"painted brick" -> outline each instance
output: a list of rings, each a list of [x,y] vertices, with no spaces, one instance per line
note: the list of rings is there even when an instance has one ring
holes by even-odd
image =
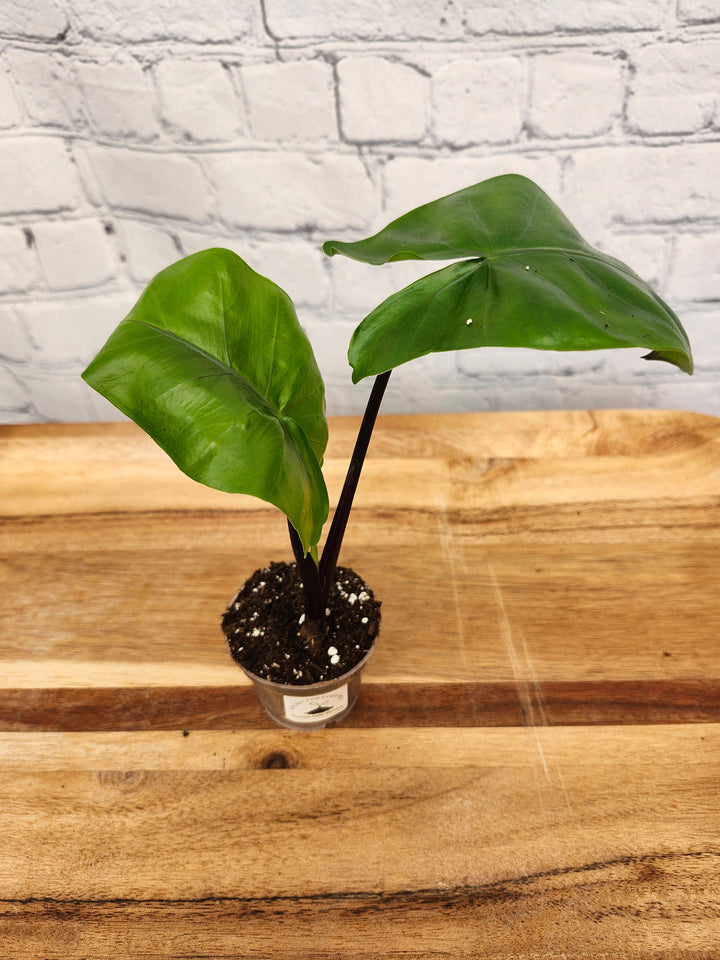
[[[15,414],[21,414],[30,410],[29,394],[15,374],[4,365],[0,365],[0,412],[5,422],[18,422],[22,418],[8,415]]]
[[[412,67],[373,56],[353,56],[344,58],[338,63],[339,92],[342,133],[346,140],[361,142],[414,142],[424,139],[428,122],[429,92],[429,79]]]
[[[696,23],[711,22],[720,20],[720,3],[716,0],[679,0],[678,9],[678,16],[681,20]]]
[[[329,64],[319,61],[300,61],[284,64],[262,64],[243,68],[241,72],[242,84],[246,99],[250,129],[255,138],[263,140],[291,141],[336,138],[337,134],[332,74]]]
[[[39,301],[17,304],[16,311],[30,336],[37,359],[45,364],[60,365],[74,363],[80,373],[80,365],[86,365],[104,343],[111,332],[129,311],[133,304],[134,294],[114,294],[65,300]]]
[[[439,68],[434,74],[432,80],[433,112],[433,127],[439,141],[457,146],[465,146],[475,143],[499,143],[513,141],[518,137],[523,121],[523,106],[525,99],[525,72],[520,59],[512,57],[493,59],[485,57],[453,61]]]
[[[63,141],[49,137],[30,136],[21,138],[8,138],[0,141],[0,213],[11,214],[26,212],[54,212],[74,209],[82,203],[83,197],[81,184],[75,167]]]
[[[36,374],[25,377],[24,384],[29,394],[33,409],[41,420],[52,422],[83,422],[93,419],[94,415],[89,396],[91,389],[79,378],[80,369],[76,371],[41,375]]]
[[[348,227],[363,227],[373,218],[376,202],[374,190],[362,163],[355,157],[329,154],[314,158],[295,153],[257,153],[214,157],[207,160],[217,191],[219,212],[224,221],[239,227],[286,231],[314,227],[325,230],[338,230]]]
[[[342,5],[330,0],[318,0],[311,4],[299,3],[295,0],[265,0],[267,21],[271,34],[278,39],[315,37],[321,38],[330,37],[353,39],[433,40],[454,38],[462,36],[462,26],[459,14],[451,0],[404,0],[402,4],[378,3],[373,0],[347,0]]]
[[[385,299],[420,277],[442,268],[443,262],[403,261],[378,266],[365,264],[337,255],[329,262],[334,292],[334,302],[337,310],[359,319],[377,306]]]
[[[324,268],[326,259],[320,248],[320,244],[312,244],[294,239],[273,243],[262,242],[253,244],[251,250],[244,250],[242,242],[233,244],[233,249],[257,271],[272,280],[287,292],[296,306],[304,305],[318,307],[326,302],[329,289],[329,281]]]
[[[636,409],[645,406],[664,406],[658,392],[658,380],[651,375],[639,376],[631,371],[641,369],[640,361],[624,355],[630,351],[616,351],[627,365],[623,378],[614,382],[604,377],[592,380],[581,377],[558,380],[555,387],[555,406],[564,409]]]
[[[174,132],[184,139],[198,142],[227,140],[235,138],[244,126],[241,117],[240,109],[228,71],[216,60],[165,59],[156,66],[154,71],[159,95],[161,116]]]
[[[687,332],[692,345],[696,370],[696,376],[701,377],[707,370],[720,370],[720,339],[717,335],[718,317],[717,303],[703,304],[691,304],[687,303],[682,305],[680,313],[683,325]],[[713,376],[717,395],[717,375]],[[689,380],[691,386],[697,380]],[[668,378],[672,382],[673,378]]]
[[[89,154],[86,150],[86,141],[78,139],[71,146],[72,157],[80,178],[85,195],[91,205],[97,208],[105,205],[106,201],[102,187],[94,168]]]
[[[639,408],[643,406],[653,406],[654,394],[653,385],[627,376],[624,382],[614,383],[596,379],[590,380],[583,376],[576,377],[543,375],[533,375],[514,378],[503,378],[503,390],[498,391],[496,378],[490,379],[480,386],[477,391],[481,398],[487,395],[494,410],[586,409],[608,409]]]
[[[387,222],[420,205],[487,179],[504,174],[513,173],[529,177],[558,202],[561,180],[560,162],[558,157],[546,154],[534,156],[529,154],[498,154],[485,157],[457,157],[430,159],[415,157],[398,158],[389,162],[385,170],[386,210],[376,225],[378,229]]]
[[[456,376],[456,353],[452,351],[443,351],[416,358],[406,364],[401,365],[399,369],[411,388],[425,394],[431,402],[430,396],[438,385],[447,384]]]
[[[351,336],[357,323],[335,318],[332,322],[311,318],[303,321],[303,326],[312,346],[317,362],[326,385],[328,404],[333,393],[341,392],[352,405],[351,409],[339,409],[335,398],[335,413],[347,413],[361,410],[369,392],[364,384],[353,387],[351,383],[351,369],[347,361],[347,352]],[[340,391],[332,390],[339,385]]]
[[[231,250],[247,262],[252,269],[276,283],[287,292],[296,306],[319,306],[325,303],[328,295],[329,283],[324,267],[327,258],[322,254],[320,243],[310,243],[296,237],[275,241],[258,240],[255,236],[234,235],[229,230],[226,236],[185,229],[180,229],[177,234],[183,253],[178,252],[169,236],[165,233],[164,238],[171,247],[163,243],[162,250],[169,257],[165,262],[156,264],[152,272],[145,270],[148,276],[140,279],[148,279],[164,266],[184,256],[214,247],[223,247]],[[121,233],[131,226],[135,237],[140,230],[150,230],[147,224],[129,224],[123,226]],[[128,257],[129,264],[138,258],[137,251],[132,258]],[[148,234],[147,243],[151,244],[153,237]],[[137,271],[132,269],[134,279]]]
[[[298,3],[293,0],[107,0],[5,0],[0,5],[0,296],[0,406],[3,420],[115,418],[122,415],[79,381],[79,370],[137,298],[139,286],[185,251],[226,245],[289,292],[320,356],[331,413],[360,412],[370,384],[351,387],[345,353],[352,328],[378,301],[441,263],[403,263],[377,268],[321,255],[323,238],[360,239],[416,205],[502,172],[522,172],[548,190],[590,242],[627,262],[674,306],[690,334],[699,367],[695,379],[615,351],[605,355],[474,351],[426,357],[394,373],[383,409],[396,411],[623,405],[687,406],[720,414],[717,323],[720,127],[717,107],[720,7],[718,0],[601,0],[585,2],[498,0],[408,0],[394,7],[386,0]],[[478,70],[509,63],[509,74],[496,72],[478,84]],[[101,284],[75,296],[70,285]],[[65,291],[52,302],[48,282]],[[35,247],[27,245],[23,229],[34,231]],[[102,232],[112,220],[115,236]]]
[[[562,53],[533,56],[529,118],[530,130],[533,135],[544,137],[583,137],[598,136],[609,131],[614,121],[622,113],[624,85],[623,67],[620,61],[611,57],[591,54]]]
[[[73,0],[74,21],[81,34],[102,41],[124,42],[161,40],[188,41],[194,43],[216,43],[240,39],[248,33],[258,12],[256,3],[251,0],[206,0],[201,5],[194,0],[109,0],[100,4],[95,0]]]
[[[67,58],[49,55],[47,51],[38,52],[33,50],[17,49],[8,52],[8,60],[22,101],[28,116],[32,122],[52,126],[70,127],[83,125],[82,95],[72,71],[71,63]]]
[[[632,129],[648,134],[691,133],[710,126],[720,115],[720,41],[659,44],[640,49],[632,58],[636,71],[628,104],[628,121]]]
[[[201,221],[208,218],[210,206],[210,195],[198,163],[192,158],[183,155],[136,151],[122,148],[88,147],[87,154],[109,204],[120,209],[140,211],[158,215]]]
[[[387,414],[404,412],[427,413],[437,410],[439,393],[458,381],[454,368],[455,353],[450,352],[442,352],[418,358],[394,368],[383,402],[382,412]],[[372,384],[372,377],[356,385],[346,386],[344,391],[355,398],[359,396],[364,404]],[[468,390],[467,380],[464,385],[466,393],[472,393],[473,389]]]
[[[214,222],[209,229],[200,230],[185,226],[179,226],[172,236],[177,238],[182,256],[187,256],[214,247],[225,247],[233,250],[233,243],[238,241],[234,231],[224,228],[220,230]],[[239,249],[235,251],[245,258],[243,252]]]
[[[671,267],[667,294],[674,299],[683,301],[720,300],[720,231],[715,231],[696,235],[684,234],[677,237],[673,262]]]
[[[520,348],[489,347],[458,351],[456,355],[457,370],[462,375],[468,377],[488,377],[527,376],[528,378],[540,376],[551,376],[563,378],[580,374],[587,376],[602,370],[610,351],[549,351]]]
[[[655,405],[662,409],[687,410],[699,413],[705,413],[717,416],[717,366],[708,371],[701,369],[692,378],[688,377],[676,378],[672,380],[664,380],[656,385],[654,392],[656,397]]]
[[[93,62],[79,63],[76,68],[78,79],[84,95],[85,105],[92,128],[98,132],[112,137],[133,138],[147,141],[158,136],[159,128],[153,102],[153,92],[143,69],[137,61],[129,60],[122,62]]]
[[[566,170],[564,210],[588,241],[595,244],[599,235],[614,222],[631,224],[666,223],[720,216],[720,180],[716,177],[720,158],[720,143],[676,144],[662,148],[644,146],[600,147],[576,152]]]
[[[36,250],[28,245],[28,240],[23,230],[18,226],[0,226],[0,293],[11,293],[22,292],[40,284],[42,279]]]
[[[168,231],[151,223],[130,221],[122,221],[118,227],[118,237],[121,251],[126,260],[128,272],[133,280],[139,283],[146,283],[161,270],[180,258],[181,254]]]
[[[469,30],[482,34],[508,34],[513,35],[608,30],[640,30],[655,29],[662,24],[667,6],[664,0],[633,0],[632,4],[623,0],[594,0],[590,2],[542,2],[532,3],[521,0],[473,0],[466,8],[466,20]]]
[[[389,382],[387,396],[388,406],[382,409],[388,413],[409,410],[420,413],[428,413],[437,410],[443,396],[451,398],[452,408],[458,411],[488,409],[487,405],[478,400],[478,386],[482,381],[462,377],[457,374],[455,366],[457,356],[456,352],[443,352],[416,359],[395,369]]]
[[[101,224],[96,220],[41,222],[33,230],[41,266],[47,285],[53,289],[79,289],[99,285],[113,277],[118,267],[109,245],[107,236]]]
[[[57,40],[68,30],[68,21],[61,4],[53,0],[4,0],[0,5],[0,36],[11,37],[42,41]]]
[[[6,361],[23,362],[29,359],[31,351],[31,344],[26,330],[13,306],[3,304],[0,308],[0,359]],[[0,407],[3,406],[1,394],[2,390],[0,387]],[[2,380],[2,373],[0,373],[0,384]]]
[[[18,126],[22,123],[22,117],[17,98],[9,75],[0,69],[0,128],[8,128]]]

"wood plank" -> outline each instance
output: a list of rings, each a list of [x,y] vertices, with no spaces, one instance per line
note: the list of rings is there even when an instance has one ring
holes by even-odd
[[[720,865],[715,854],[701,853],[632,857],[487,884],[405,891],[271,898],[202,898],[198,900],[39,900],[0,902],[0,934],[14,959],[115,960],[119,956],[189,960],[216,960],[255,956],[277,960],[381,960],[386,957],[401,960],[610,960],[714,960],[720,938],[717,879]],[[698,887],[710,897],[696,898]]]
[[[712,418],[659,411],[608,411],[389,418],[379,426],[341,559],[365,575],[384,603],[381,639],[367,676],[377,682],[481,683],[697,680],[720,677],[717,543],[720,539],[719,508],[720,424]],[[160,450],[132,424],[0,428],[0,503],[6,516],[0,528],[0,686],[9,690],[243,685],[244,680],[227,655],[217,623],[228,599],[257,565],[289,556],[283,517],[257,501],[217,494],[183,477]],[[356,420],[343,418],[331,424],[335,438],[328,463],[338,465],[351,446]],[[430,479],[422,474],[429,460],[435,464]],[[131,471],[150,470],[145,482]]]
[[[0,784],[0,831],[6,839],[0,859],[0,939],[12,958],[144,956],[160,957],[309,956],[557,958],[710,958],[720,936],[717,762],[720,726],[697,727],[420,731],[407,751],[392,731],[327,731],[309,736],[287,733],[176,735],[174,746],[166,735],[102,736],[69,735],[29,740],[41,760],[35,773],[13,734],[0,738],[0,755],[9,774]],[[285,750],[293,762],[282,768],[272,761]]]
[[[343,560],[366,575],[383,604],[380,639],[367,670],[368,677],[386,682],[470,682],[703,679],[720,677],[720,606],[720,567],[715,544],[692,539],[654,543],[638,539],[625,543],[508,543],[486,546],[458,538],[447,540],[430,564],[424,551],[399,553],[392,535],[364,548],[350,537]],[[36,551],[6,552],[1,564],[4,593],[0,615],[0,687],[18,688],[164,686],[228,685],[245,682],[228,655],[218,622],[227,602],[257,562],[253,547],[239,541],[237,551],[225,544],[218,550],[199,541],[182,549],[163,548],[149,533],[143,547],[122,548],[112,538],[102,547],[94,536],[81,534],[86,547],[59,554],[38,538]]]
[[[570,412],[382,418],[376,433],[341,559],[365,575],[384,603],[380,642],[367,668],[359,706],[342,725],[307,735],[274,728],[225,650],[218,619],[231,594],[254,568],[288,556],[284,518],[258,501],[221,494],[188,481],[133,424],[0,427],[0,954],[14,959],[101,960],[112,957],[424,958],[710,960],[720,942],[720,610],[719,606],[720,420],[665,411]],[[336,496],[358,421],[333,421],[327,467],[331,496]]]
[[[307,735],[273,726],[263,730],[212,730],[56,732],[0,732],[0,767],[9,777],[18,773],[43,775],[48,771],[233,771],[274,769],[337,770],[362,770],[366,768],[422,768],[507,767],[509,763],[532,773],[540,763],[544,779],[551,775],[543,768],[579,762],[611,767],[617,757],[634,766],[665,764],[667,744],[684,753],[693,770],[704,765],[709,777],[717,776],[720,759],[720,724],[655,726],[596,726],[588,735],[574,727],[476,728],[416,728],[400,744],[388,729],[351,728],[343,725]],[[589,738],[595,752],[589,760],[581,754]]]
[[[576,454],[591,457],[612,455],[657,456],[668,451],[701,447],[720,438],[720,425],[715,417],[686,411],[653,409],[632,410],[606,409],[598,410],[496,411],[489,413],[421,414],[381,414],[368,456],[373,457],[401,456],[414,458],[462,456],[480,440],[487,455],[499,457],[563,457]],[[100,423],[52,423],[0,425],[0,434],[9,455],[25,461],[29,451],[46,461],[58,461],[58,451],[64,449],[59,459],[90,463],[132,458],[168,463],[168,458],[135,424],[128,422]],[[347,457],[352,450],[360,418],[352,416],[330,417],[329,457]]]
[[[707,723],[720,721],[720,678],[709,680],[511,683],[363,683],[359,704],[342,725],[355,728],[497,727],[516,726]],[[46,689],[5,689],[0,700],[0,731],[112,731],[266,729],[273,726],[250,687],[157,687]]]
[[[643,499],[673,495],[681,487],[687,496],[718,495],[712,472],[719,455],[720,425],[713,417],[664,411],[557,411],[492,414],[381,416],[378,421],[358,497],[363,506],[435,507],[438,487],[453,494],[447,503],[483,506],[584,501],[591,486],[594,500],[618,498]],[[266,507],[254,498],[225,494],[189,480],[134,423],[69,425],[0,427],[2,515],[31,516],[60,513],[128,512],[171,509],[258,510]],[[359,421],[351,417],[332,419],[325,468],[331,495],[337,497]]]

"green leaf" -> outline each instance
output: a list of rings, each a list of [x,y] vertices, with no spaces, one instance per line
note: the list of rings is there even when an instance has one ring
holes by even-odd
[[[284,512],[298,532],[305,549],[317,543],[328,512],[328,495],[320,466],[327,442],[323,383],[310,345],[300,326],[290,299],[277,285],[253,271],[241,258],[228,250],[212,249],[187,257],[159,273],[84,372],[83,379],[141,426],[190,478],[220,490],[253,495],[271,503]]]
[[[351,340],[349,356],[355,382],[432,352],[487,346],[505,346],[567,351],[639,346],[651,351],[646,358],[664,360],[691,374],[693,368],[689,341],[676,314],[628,266],[588,245],[550,198],[529,179],[511,174],[493,178],[423,206],[395,220],[375,236],[353,243],[327,241],[322,248],[329,256],[339,253],[372,265],[407,259],[433,260],[467,258],[426,276],[385,300],[360,323]]]

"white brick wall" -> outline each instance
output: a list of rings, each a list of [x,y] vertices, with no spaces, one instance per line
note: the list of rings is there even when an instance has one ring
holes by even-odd
[[[0,5],[0,422],[109,418],[118,414],[79,381],[79,372],[155,272],[182,255],[214,245],[228,246],[284,287],[294,299],[326,376],[330,413],[359,411],[368,385],[352,387],[344,354],[354,326],[379,300],[436,265],[408,263],[375,268],[321,255],[321,242],[331,236],[358,239],[415,205],[505,171],[526,174],[552,195],[591,242],[626,261],[674,305],[693,339],[698,373],[691,379],[660,365],[640,364],[637,351],[579,355],[490,350],[425,358],[394,372],[384,409],[398,411],[590,406],[677,406],[720,414],[720,8],[718,0],[399,0],[315,0],[206,0],[4,0]]]
[[[440,143],[446,143],[456,148],[480,144],[496,144],[516,142],[520,135],[526,98],[525,65],[521,58],[513,56],[493,57],[479,55],[472,58],[453,59],[433,72],[432,84],[433,94],[433,117],[434,131]]]
[[[316,60],[251,65],[240,69],[240,81],[247,109],[249,133],[254,140],[273,143],[302,142],[306,144],[337,140],[332,69],[330,64]]]
[[[628,119],[630,127],[641,134],[692,134],[716,126],[720,117],[720,40],[660,43],[639,51],[634,62],[636,75],[631,86],[628,107]]]
[[[538,138],[576,137],[595,138],[608,136],[615,122],[620,118],[623,102],[624,71],[622,61],[614,55],[578,53],[572,51],[548,54],[542,53],[531,58],[531,91],[528,119],[532,135]]]
[[[227,69],[216,59],[194,59],[166,58],[159,61],[153,70],[157,86],[160,120],[172,140],[204,142],[233,139],[246,129],[240,104]]]
[[[350,143],[363,144],[398,142],[417,143],[425,138],[428,120],[428,78],[412,66],[369,54],[365,56],[345,56],[338,63],[339,98],[342,136]]]

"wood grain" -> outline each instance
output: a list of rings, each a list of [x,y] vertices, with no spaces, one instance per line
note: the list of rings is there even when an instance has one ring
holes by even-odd
[[[383,628],[355,710],[340,726],[306,735],[273,728],[224,648],[218,621],[229,598],[252,569],[289,554],[283,517],[258,501],[209,490],[185,478],[132,424],[0,426],[0,955],[14,960],[110,958],[492,958],[496,960],[715,960],[720,954],[720,421],[668,411],[570,412],[380,418],[341,558],[367,578],[383,602]],[[350,418],[333,421],[326,470],[332,499],[337,495],[358,422]]]
[[[482,727],[568,725],[611,725],[720,722],[720,680],[581,681],[458,683],[398,683],[365,681],[358,707],[342,724],[354,728]],[[261,729],[273,726],[249,686],[159,687],[24,689],[4,689],[0,701],[0,731],[192,730]]]
[[[419,731],[405,748],[393,731],[331,730],[303,738],[286,732],[117,735],[30,735],[24,751],[9,734],[0,739],[0,757],[8,774],[0,787],[0,829],[7,838],[0,869],[0,938],[11,956],[117,957],[317,956],[606,957],[710,957],[720,935],[720,849],[717,842],[716,768],[720,726],[471,731]],[[632,796],[620,787],[632,782]]]

